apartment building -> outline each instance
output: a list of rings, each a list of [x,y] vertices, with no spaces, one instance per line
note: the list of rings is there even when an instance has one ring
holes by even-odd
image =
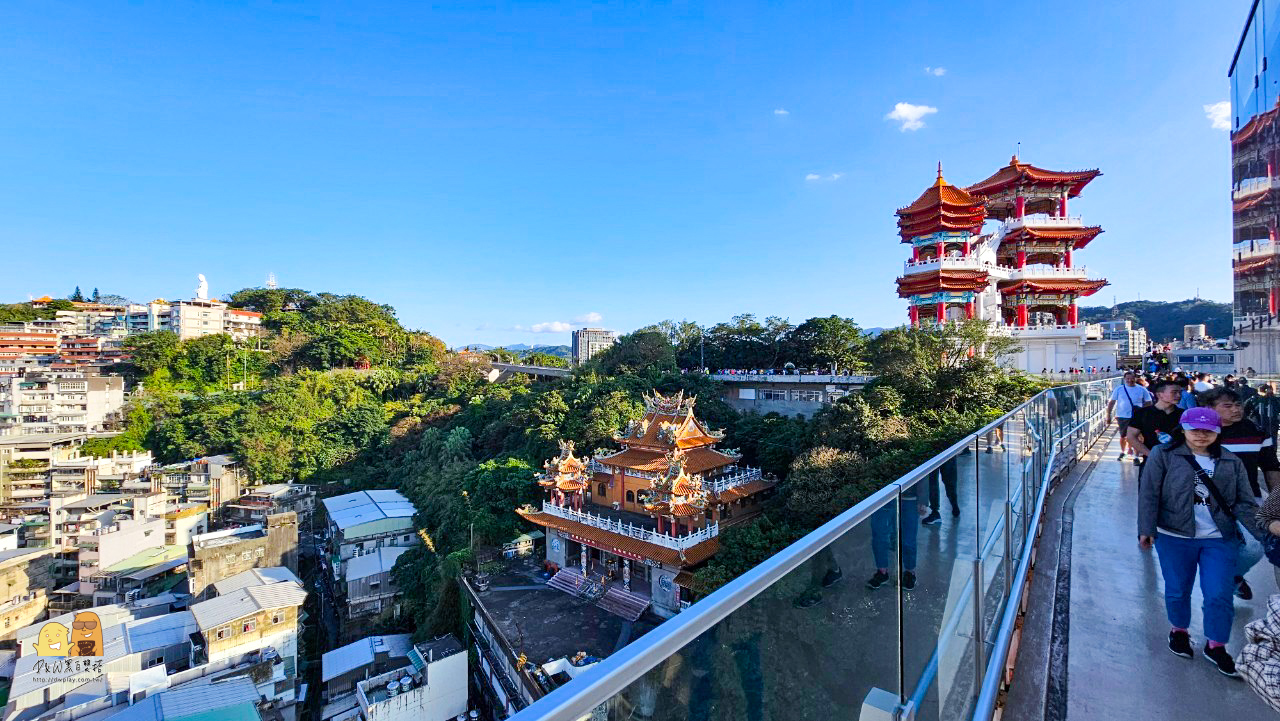
[[[616,334],[612,331],[600,328],[583,328],[572,331],[571,338],[571,356],[575,365],[580,365],[588,361],[597,354],[610,347],[616,343]]]
[[[448,635],[415,646],[409,651],[407,664],[401,668],[378,675],[357,683],[355,692],[358,715],[334,715],[329,721],[360,718],[364,721],[448,721],[468,714],[469,692],[467,673],[467,655],[461,643],[454,636]]]
[[[298,581],[266,579],[263,583],[246,586],[192,605],[191,610],[203,641],[195,656],[201,663],[213,663],[269,647],[284,661],[283,676],[288,679],[297,679],[299,613],[306,598],[306,592]]]
[[[117,376],[104,376],[75,372],[44,371],[17,376],[0,377],[0,435],[81,432],[102,432],[120,420],[124,402],[124,380]]]
[[[126,307],[126,328],[129,335],[150,332],[172,330],[171,315],[171,304],[161,299],[157,299],[145,304],[132,304]]]
[[[27,356],[52,358],[58,355],[59,341],[59,332],[51,323],[34,322],[0,323],[0,359],[15,359]]]
[[[323,654],[322,665],[323,699],[327,702],[354,692],[356,683],[406,665],[409,652],[413,647],[410,634],[394,634],[369,636]]]
[[[296,513],[300,524],[308,525],[315,506],[316,488],[305,484],[271,484],[251,487],[238,498],[224,505],[223,522],[227,524],[241,525],[265,523],[266,516],[289,512]]]
[[[224,334],[230,335],[233,339],[242,341],[258,336],[261,330],[261,313],[230,308],[223,302],[207,299],[192,299],[172,303],[170,311],[169,328],[183,339],[195,338],[209,335]]]
[[[0,593],[7,594],[0,598],[0,643],[11,642],[17,637],[18,631],[44,617],[47,610],[49,595],[55,588],[54,559],[55,549],[43,547],[0,550],[0,589]]]
[[[149,469],[153,490],[164,490],[179,501],[185,503],[192,502],[205,504],[215,516],[223,505],[240,497],[242,487],[247,483],[247,476],[240,464],[228,455],[222,454]]]
[[[344,577],[346,565],[351,559],[373,552],[382,547],[412,547],[421,543],[415,532],[413,521],[414,507],[402,494],[393,490],[362,491],[324,499],[323,504],[327,513],[331,551],[335,558],[334,577],[340,580]]]
[[[399,591],[392,579],[392,571],[399,557],[410,549],[404,546],[380,547],[351,559],[345,565],[344,581],[342,585],[343,597],[340,601],[346,607],[346,619],[350,621],[388,616],[398,616],[399,605],[396,601]],[[355,624],[348,623],[344,625],[345,635],[349,636],[358,633]]]
[[[290,512],[267,517],[265,524],[223,530],[192,536],[190,545],[189,588],[193,598],[200,600],[212,596],[216,582],[253,569],[285,567],[297,574],[298,533],[297,516]]]
[[[177,546],[188,547],[194,536],[209,533],[209,516],[207,506],[199,503],[183,503],[172,501],[165,511],[165,544],[169,546]]]

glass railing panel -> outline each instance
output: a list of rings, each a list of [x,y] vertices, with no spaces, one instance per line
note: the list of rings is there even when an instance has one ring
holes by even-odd
[[[596,708],[590,719],[666,721],[736,721],[740,719],[787,719],[823,721],[855,715],[869,697],[892,709],[901,696],[899,595],[902,570],[911,559],[899,542],[920,526],[918,517],[904,518],[900,525],[897,499],[892,498],[879,510],[693,640]],[[887,579],[874,574],[883,567]]]
[[[906,700],[915,710],[915,718],[934,720],[963,718],[973,696],[975,659],[972,610],[977,506],[973,474],[974,448],[972,444],[946,461],[938,471],[901,491],[906,504],[913,495],[921,497],[940,511],[940,519],[920,528],[915,588],[903,593],[903,664],[905,672]]]

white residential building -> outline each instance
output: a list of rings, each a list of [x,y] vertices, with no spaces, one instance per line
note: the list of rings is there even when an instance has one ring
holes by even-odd
[[[88,375],[82,372],[40,372],[17,376],[0,376],[0,435],[21,434],[83,432],[101,432],[120,417],[124,403],[124,380],[116,376]]]
[[[415,509],[405,496],[394,490],[360,491],[322,500],[328,515],[332,552],[338,558],[334,570],[336,580],[344,578],[346,565],[351,559],[371,553],[382,547],[412,547],[421,543],[415,532],[413,517]]]
[[[360,718],[364,721],[449,721],[468,712],[468,655],[454,636],[445,636],[429,642],[418,644],[408,653],[409,664],[400,669],[387,672],[358,683],[356,687],[358,714],[332,716],[331,721]]]
[[[583,328],[572,331],[571,338],[571,354],[573,361],[576,365],[581,365],[600,352],[610,347],[616,343],[616,334],[612,331],[600,328]]]

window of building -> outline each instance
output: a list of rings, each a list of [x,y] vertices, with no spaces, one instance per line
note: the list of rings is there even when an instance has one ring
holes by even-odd
[[[242,624],[242,633],[249,633],[253,632],[256,628],[256,621],[247,621]]]
[[[822,392],[817,390],[797,390],[792,392],[793,400],[797,401],[814,402],[821,402],[822,398]]]
[[[246,561],[251,559],[251,554],[249,551],[245,551],[241,553],[241,560],[246,560]]]
[[[629,489],[626,493],[626,501],[629,503],[634,503],[635,499],[634,492]]]
[[[272,617],[271,622],[273,625],[282,623],[284,619],[284,615],[281,613],[275,613]]]
[[[598,491],[597,495],[604,498],[607,494],[606,484],[599,482],[597,490]]]
[[[759,396],[760,400],[771,401],[787,401],[787,393],[785,390],[763,389],[759,389]]]
[[[257,548],[254,553],[255,557],[260,558],[264,557],[265,553],[265,549],[261,548]]]
[[[215,634],[215,638],[219,640],[226,639],[231,635],[231,631],[230,627],[223,627],[216,630]]]

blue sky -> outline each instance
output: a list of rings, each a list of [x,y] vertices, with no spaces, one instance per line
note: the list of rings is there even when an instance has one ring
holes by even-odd
[[[575,322],[626,330],[667,318],[716,322],[742,312],[802,319],[836,312],[869,327],[900,324],[907,314],[893,287],[907,252],[896,239],[893,210],[910,202],[932,181],[939,159],[949,181],[972,184],[1006,163],[1019,141],[1021,159],[1052,169],[1100,168],[1104,173],[1071,208],[1107,230],[1076,259],[1110,282],[1093,300],[1230,298],[1229,144],[1226,131],[1213,128],[1204,107],[1228,97],[1226,71],[1249,6],[1247,0],[1146,3],[1076,1],[1037,7],[1006,2],[586,4],[370,3],[4,3],[0,9],[0,216],[0,298],[11,301],[96,287],[137,299],[189,297],[201,272],[216,295],[264,283],[269,271],[285,286],[357,294],[394,305],[407,325],[432,331],[448,342],[563,343]],[[899,102],[934,108],[915,130],[887,117]]]

